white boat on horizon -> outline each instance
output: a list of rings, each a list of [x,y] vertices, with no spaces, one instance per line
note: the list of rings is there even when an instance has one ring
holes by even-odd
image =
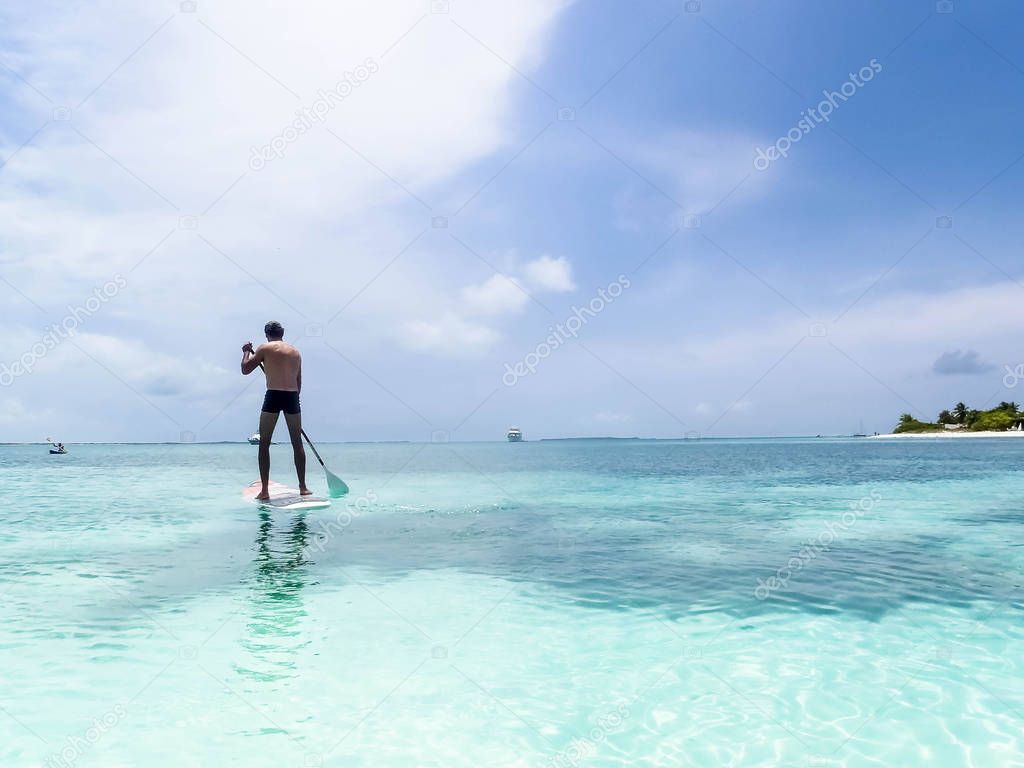
[[[519,442],[523,441],[523,433],[519,428],[515,427],[511,427],[508,431],[506,437],[509,442]]]
[[[252,445],[258,445],[260,442],[260,435],[258,431],[248,438],[248,443]]]

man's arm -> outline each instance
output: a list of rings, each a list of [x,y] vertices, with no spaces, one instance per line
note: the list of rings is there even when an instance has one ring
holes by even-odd
[[[264,357],[264,351],[262,346],[254,351],[251,341],[243,346],[243,357],[241,363],[241,371],[243,375],[248,375],[258,368],[263,361]]]
[[[297,376],[297,391],[301,394],[302,382],[302,376],[301,361],[301,357],[299,361],[299,366]]]

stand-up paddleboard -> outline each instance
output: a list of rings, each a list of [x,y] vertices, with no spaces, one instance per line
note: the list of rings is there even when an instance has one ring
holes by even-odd
[[[263,507],[295,511],[328,508],[331,504],[329,499],[320,496],[312,495],[302,496],[298,490],[273,481],[268,484],[270,500],[257,500],[256,496],[261,492],[261,483],[258,479],[248,486],[243,492],[243,497]]]

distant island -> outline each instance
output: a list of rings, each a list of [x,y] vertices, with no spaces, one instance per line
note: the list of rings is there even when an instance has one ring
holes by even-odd
[[[1021,430],[1024,423],[1024,415],[1015,402],[1003,402],[991,410],[977,410],[968,408],[963,402],[959,402],[950,410],[942,410],[938,415],[936,422],[921,422],[908,413],[901,414],[898,425],[893,430],[894,434],[941,432],[953,431],[972,432],[1001,432]]]

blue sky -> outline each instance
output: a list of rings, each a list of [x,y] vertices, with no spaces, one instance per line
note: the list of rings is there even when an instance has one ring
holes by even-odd
[[[904,410],[925,418],[961,399],[978,406],[1018,397],[1003,376],[1024,360],[1018,341],[1024,311],[1017,209],[1024,166],[1024,61],[1015,49],[1024,17],[1013,3],[862,3],[644,2],[450,2],[448,9],[397,0],[367,10],[312,3],[285,11],[272,4],[57,5],[0,9],[0,287],[5,307],[2,373],[27,354],[31,370],[0,378],[0,440],[115,440],[240,439],[254,430],[262,382],[237,375],[238,348],[275,317],[306,355],[304,403],[309,431],[325,440],[497,439],[514,423],[531,438],[573,435],[708,436],[843,433],[889,429]],[[249,159],[346,73],[369,60],[374,72],[259,170]],[[813,107],[873,61],[878,71],[763,171],[753,166],[757,150],[775,144]],[[630,286],[510,387],[502,376],[621,275]],[[48,327],[115,279],[125,284],[75,321],[75,335],[32,351]]]

